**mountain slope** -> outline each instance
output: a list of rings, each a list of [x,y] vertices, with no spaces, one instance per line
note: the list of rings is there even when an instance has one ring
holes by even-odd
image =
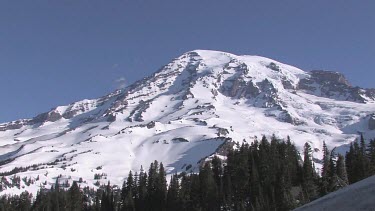
[[[374,210],[375,204],[375,176],[373,176],[353,184],[316,200],[299,208],[295,209],[296,211],[301,210],[305,211],[326,210],[339,210],[343,211],[362,210]]]
[[[122,90],[118,90],[98,99],[80,101],[66,106],[60,106],[31,119],[20,120],[0,125],[0,170],[6,177],[2,184],[3,193],[17,193],[25,189],[35,192],[40,185],[50,186],[58,177],[60,182],[76,180],[81,176],[86,185],[93,186],[98,181],[104,184],[107,180],[119,185],[129,170],[138,171],[141,165],[149,165],[154,159],[163,162],[168,172],[197,171],[200,161],[233,142],[250,142],[262,135],[285,138],[289,135],[300,150],[307,140],[316,148],[315,157],[321,158],[322,141],[326,141],[329,147],[339,147],[338,150],[345,150],[345,145],[355,139],[360,132],[372,138],[375,134],[375,91],[351,86],[341,74],[333,72],[316,71],[308,72],[267,58],[256,56],[238,56],[224,52],[197,50],[186,53],[170,62],[153,75],[137,82]],[[8,184],[15,174],[30,179],[34,184],[21,180],[18,188]]]

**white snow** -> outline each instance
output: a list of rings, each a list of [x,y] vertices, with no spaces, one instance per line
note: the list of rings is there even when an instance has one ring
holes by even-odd
[[[375,131],[369,131],[367,125],[368,116],[375,112],[374,102],[362,103],[340,101],[308,94],[296,89],[298,81],[310,75],[305,71],[267,58],[256,56],[238,56],[223,52],[198,50],[181,55],[151,77],[138,82],[134,85],[99,99],[81,101],[65,106],[60,106],[53,110],[61,114],[77,109],[76,115],[69,119],[62,118],[54,122],[46,122],[40,125],[27,125],[15,130],[0,131],[0,161],[14,159],[0,167],[0,172],[6,172],[18,167],[35,166],[15,175],[22,177],[41,178],[29,187],[22,183],[21,188],[14,187],[3,190],[1,194],[16,193],[27,190],[35,194],[37,189],[46,181],[48,188],[59,175],[68,180],[78,180],[81,176],[85,182],[82,186],[94,187],[94,174],[108,174],[99,180],[102,184],[109,180],[113,184],[120,185],[129,171],[139,171],[141,164],[145,170],[153,160],[162,161],[169,173],[198,170],[200,160],[212,155],[224,141],[223,136],[237,142],[251,142],[256,138],[260,139],[262,135],[285,138],[289,135],[300,150],[306,141],[310,142],[314,148],[321,149],[324,140],[330,148],[337,147],[338,152],[344,152],[347,144],[358,137],[358,132],[363,132],[366,137],[375,137]],[[242,87],[239,93],[231,93],[230,88],[236,83],[253,83],[259,90],[266,80],[268,84],[256,98],[243,96],[246,88]],[[282,80],[290,82],[294,88],[290,90],[283,87]],[[283,118],[289,115],[297,124],[286,123]],[[267,67],[271,62],[277,65],[280,71],[276,71]],[[107,121],[108,113],[117,117],[113,123]],[[313,155],[317,158],[321,158],[321,151],[317,150]],[[9,181],[13,174],[5,177]],[[225,130],[228,134],[218,134]],[[276,92],[272,95],[272,86]],[[191,164],[190,170],[185,168]]]
[[[368,178],[346,187],[335,192],[329,194],[314,201],[299,208],[295,209],[296,211],[300,210],[302,211],[331,210],[349,211],[358,210],[374,210],[375,206],[375,176],[373,176]]]

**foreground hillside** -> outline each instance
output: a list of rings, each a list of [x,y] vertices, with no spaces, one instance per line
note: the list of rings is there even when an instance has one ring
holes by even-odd
[[[130,170],[137,171],[141,165],[146,166],[154,160],[163,162],[168,174],[176,172],[197,172],[202,160],[213,154],[225,155],[225,148],[232,146],[234,142],[251,142],[263,135],[284,138],[290,136],[298,149],[302,150],[306,140],[310,142],[314,151],[316,167],[320,167],[319,160],[322,156],[322,142],[326,142],[329,148],[337,147],[338,152],[346,150],[346,146],[362,133],[368,137],[375,137],[375,90],[351,86],[344,76],[336,72],[314,71],[308,72],[267,58],[256,56],[239,56],[223,52],[199,50],[183,54],[166,65],[153,75],[137,82],[123,90],[119,90],[97,99],[79,101],[66,106],[60,106],[33,118],[14,121],[0,125],[0,169],[2,194],[11,193],[20,193],[25,190],[35,193],[40,186],[49,187],[54,184],[57,178],[62,183],[82,180],[85,186],[95,187],[100,183],[122,184],[123,176]]]
[[[309,211],[324,210],[328,211],[333,210],[347,211],[360,210],[375,210],[375,176],[373,176],[368,178],[346,187],[335,192],[331,193],[295,210],[298,211]]]

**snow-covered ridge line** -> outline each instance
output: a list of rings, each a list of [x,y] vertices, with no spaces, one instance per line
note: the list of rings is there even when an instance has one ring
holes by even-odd
[[[324,140],[330,148],[337,147],[339,152],[345,151],[345,145],[353,141],[362,132],[368,137],[375,137],[375,106],[375,93],[370,89],[363,89],[351,86],[342,75],[332,72],[313,71],[309,72],[268,58],[257,56],[240,56],[218,51],[196,50],[184,54],[173,60],[151,76],[138,81],[122,90],[118,90],[98,99],[86,100],[55,108],[32,119],[0,124],[0,172],[10,172],[16,168],[24,167],[22,171],[3,177],[9,182],[15,175],[32,180],[34,184],[24,183],[22,179],[18,186],[1,185],[2,193],[17,193],[23,190],[35,191],[40,185],[48,187],[58,178],[78,180],[81,176],[86,185],[93,187],[99,182],[104,183],[109,180],[114,184],[121,184],[124,176],[130,170],[137,171],[141,165],[146,166],[154,160],[163,161],[168,172],[196,171],[203,160],[214,153],[225,153],[218,148],[228,142],[251,142],[257,137],[275,135],[280,138],[290,137],[301,150],[305,141],[309,141],[315,150],[314,156],[319,159],[321,155],[320,149]],[[108,175],[100,178],[96,175]]]

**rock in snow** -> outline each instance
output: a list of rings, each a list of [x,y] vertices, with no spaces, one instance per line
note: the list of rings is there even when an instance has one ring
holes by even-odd
[[[129,170],[138,171],[142,164],[145,169],[154,159],[163,162],[169,173],[185,171],[187,165],[191,166],[188,171],[197,171],[201,161],[215,153],[225,154],[224,146],[233,146],[234,142],[250,142],[264,135],[285,138],[289,135],[300,150],[307,140],[316,148],[321,149],[324,140],[330,148],[337,147],[338,151],[342,150],[361,133],[368,137],[375,137],[371,121],[368,124],[368,117],[375,112],[375,90],[351,86],[340,73],[319,71],[307,72],[292,66],[259,56],[239,56],[224,52],[200,50],[188,52],[173,60],[151,76],[138,81],[126,88],[116,91],[98,99],[84,100],[55,108],[32,119],[26,119],[0,124],[0,173],[5,176],[1,184],[2,194],[11,193],[19,193],[25,190],[35,193],[40,186],[50,187],[59,178],[72,181],[82,177],[85,186],[95,187],[96,182],[105,183],[110,180],[112,184],[121,185]],[[7,184],[15,175],[35,181],[30,184],[21,179],[19,187]],[[318,159],[322,156],[319,150],[313,156]],[[94,175],[107,175],[100,178]]]

